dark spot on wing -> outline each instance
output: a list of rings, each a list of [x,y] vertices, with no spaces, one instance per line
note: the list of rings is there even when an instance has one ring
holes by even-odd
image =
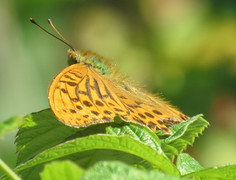
[[[78,84],[76,83],[67,81],[66,83],[70,86],[76,86]]]
[[[114,108],[114,110],[119,112],[123,112],[123,110],[122,109]]]
[[[122,119],[127,120],[127,116],[120,116]]]
[[[136,116],[134,116],[133,118],[134,120],[138,120],[141,119]]]
[[[152,128],[152,129],[156,127],[156,124],[151,121],[148,122],[148,127]]]
[[[157,120],[157,123],[161,124],[159,125],[164,125],[164,122],[160,120]]]
[[[68,75],[65,75],[64,77],[71,80],[76,80],[74,79]]]
[[[80,107],[82,106],[76,105],[76,107],[78,110],[82,110],[84,108]]]
[[[108,104],[112,106],[116,106],[114,104],[109,102]]]
[[[133,105],[127,104],[128,107],[129,105],[129,107],[134,109]]]
[[[110,122],[111,119],[109,117],[105,116],[102,118],[102,119],[107,122]]]
[[[144,114],[149,117],[152,118],[153,118],[155,117],[151,114],[147,112],[144,113]]]
[[[135,121],[139,122],[138,123],[146,125],[144,124],[147,124],[143,121],[139,119]]]
[[[141,108],[141,106],[137,105],[133,105],[127,104],[129,107],[134,109],[137,108]]]
[[[80,101],[79,100],[78,98],[71,98],[71,101],[76,102]]]
[[[75,110],[71,108],[70,111],[72,113],[76,113],[76,110]]]
[[[121,95],[122,96],[118,96],[122,99],[127,99],[127,98]]]
[[[61,88],[61,91],[64,93],[68,93],[66,92],[68,91],[63,88]]]
[[[96,102],[96,105],[100,106],[104,106],[104,104],[100,101],[96,100],[95,104]]]
[[[134,111],[130,108],[127,107],[127,108],[130,112],[134,113]]]
[[[112,114],[112,112],[105,110],[104,113],[108,115]]]
[[[136,101],[134,102],[138,105],[144,104],[142,102]]]
[[[83,100],[83,104],[88,107],[91,107],[92,105],[90,102],[85,100],[84,102]]]
[[[165,133],[169,133],[169,129],[164,127],[165,128],[161,128],[161,130]]]
[[[99,112],[95,111],[91,111],[91,113],[97,116],[99,115]]]
[[[180,114],[180,117],[184,120],[190,119],[189,118],[189,117],[183,114]]]
[[[143,114],[139,113],[138,114],[141,118],[146,119],[146,118]]]
[[[162,115],[162,113],[156,110],[153,110],[153,114],[154,113],[158,115]]]

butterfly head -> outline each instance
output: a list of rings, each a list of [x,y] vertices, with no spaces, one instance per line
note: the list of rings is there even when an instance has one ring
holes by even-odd
[[[95,71],[102,75],[109,75],[111,73],[108,65],[103,58],[94,53],[89,52],[85,52],[78,50],[79,51],[68,50],[68,64],[71,65],[77,63],[83,63],[91,68]]]

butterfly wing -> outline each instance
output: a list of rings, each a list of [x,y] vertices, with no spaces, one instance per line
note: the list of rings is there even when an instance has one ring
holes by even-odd
[[[52,110],[57,118],[61,121],[67,125],[75,127],[80,127],[87,126],[91,124],[101,123],[108,122],[113,122],[115,117],[118,112],[121,117],[129,113],[124,111],[125,107],[119,100],[115,94],[110,90],[106,83],[100,75],[92,70],[86,65],[80,63],[69,66],[56,76],[49,87],[48,94],[49,103]]]
[[[87,118],[83,118],[85,116],[90,112],[85,109],[87,108],[83,108],[81,101],[78,96],[78,92],[79,92],[78,86],[84,79],[87,73],[87,68],[75,64],[66,68],[55,77],[49,87],[48,94],[48,98],[50,106],[56,117],[61,121],[66,124],[70,126],[76,126],[85,123],[83,124],[91,122]],[[77,115],[77,111],[82,111],[78,114]]]
[[[118,86],[114,83],[111,90],[118,96],[120,100],[126,107],[130,112],[130,114],[126,119],[127,121],[131,120],[142,124],[147,126],[153,130],[155,133],[156,129],[156,128],[161,129],[164,133],[171,134],[171,132],[167,127],[167,126],[182,122],[189,118],[176,109],[170,106],[168,103],[157,97],[154,97],[135,88],[126,84],[122,86]]]
[[[155,99],[150,97],[138,90],[132,90],[117,83],[105,78],[93,70],[83,63],[80,63],[69,66],[56,76],[50,85],[48,93],[49,103],[53,112],[58,119],[69,126],[78,127],[89,126],[87,125],[108,122],[113,122],[115,116],[119,116],[126,121],[130,121],[149,126],[154,131],[158,128],[170,135],[170,130],[165,126],[170,122],[170,124],[183,121],[180,116],[181,113],[168,105]]]

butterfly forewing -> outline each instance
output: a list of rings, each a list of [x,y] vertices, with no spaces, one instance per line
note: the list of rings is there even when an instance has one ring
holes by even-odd
[[[83,63],[80,63],[69,66],[56,76],[49,87],[49,103],[52,110],[58,119],[69,126],[78,127],[87,126],[91,124],[110,122],[114,121],[114,117],[118,115],[124,120],[133,122],[148,126],[155,132],[157,128],[170,135],[171,131],[165,126],[184,121],[187,117],[181,113],[160,100],[159,101],[152,98],[137,90],[132,90],[106,78],[96,72],[87,65]]]
[[[92,122],[91,118],[83,118],[90,113],[90,111],[83,107],[81,100],[78,95],[80,84],[84,79],[87,73],[88,69],[81,64],[77,64],[70,66],[65,69],[55,77],[51,84],[49,88],[48,94],[49,102],[50,106],[56,117],[64,123],[71,126],[77,126],[79,127],[83,125],[81,124],[91,124]]]

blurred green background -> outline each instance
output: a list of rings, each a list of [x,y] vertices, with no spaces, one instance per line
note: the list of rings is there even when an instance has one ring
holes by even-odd
[[[222,164],[236,163],[236,32],[236,1],[206,0],[98,0],[40,0],[36,1],[26,0],[0,0],[0,7],[0,98],[0,122],[14,115],[25,115],[32,112],[36,112],[49,107],[47,99],[47,88],[54,76],[67,66],[67,51],[68,47],[51,37],[29,22],[31,16],[40,24],[53,32],[51,28],[47,23],[47,19],[51,18],[57,28],[77,49],[93,51],[109,59],[115,63],[122,74],[128,76],[153,93],[158,93],[189,116],[203,113],[211,125],[187,151],[192,155],[205,167]],[[0,139],[0,157],[14,168],[16,158],[14,140],[16,132],[11,132]]]

